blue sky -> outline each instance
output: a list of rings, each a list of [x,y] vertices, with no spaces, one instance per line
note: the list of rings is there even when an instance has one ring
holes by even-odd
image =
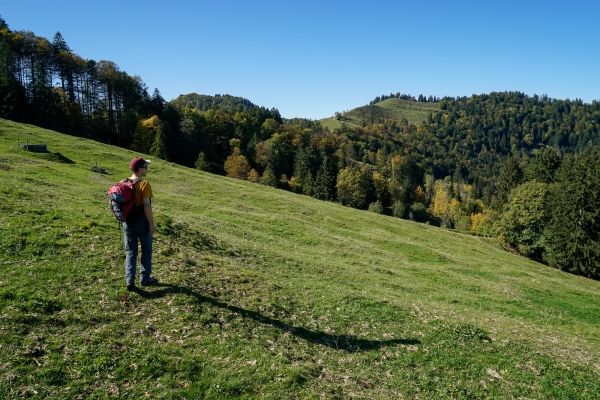
[[[466,96],[494,91],[520,91],[529,94],[546,94],[554,98],[580,98],[587,102],[600,99],[600,2],[580,1],[570,4],[564,1],[410,1],[228,1],[152,1],[122,0],[85,1],[1,1],[0,13],[12,30],[28,30],[50,39],[59,30],[73,51],[84,58],[113,61],[129,74],[141,76],[152,92],[156,86],[167,100],[192,92],[203,94],[229,94],[244,97],[261,106],[278,108],[283,117],[323,118],[367,103],[378,95],[394,92],[442,96]]]

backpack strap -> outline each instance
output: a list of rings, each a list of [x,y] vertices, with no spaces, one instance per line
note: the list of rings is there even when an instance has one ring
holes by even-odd
[[[142,178],[138,178],[134,180],[133,179],[132,183],[134,191],[134,198],[135,199],[135,196],[136,186],[134,185],[138,184],[136,183],[142,180]],[[135,200],[134,201],[135,208],[136,207],[138,206],[136,205],[135,204]],[[143,203],[142,206],[143,208]]]

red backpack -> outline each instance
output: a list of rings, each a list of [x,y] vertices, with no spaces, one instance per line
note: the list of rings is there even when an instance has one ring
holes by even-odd
[[[132,223],[140,217],[143,213],[143,208],[136,206],[134,201],[135,185],[141,178],[131,181],[126,178],[110,187],[108,191],[108,195],[110,200],[110,204],[112,212],[116,219],[121,223],[125,222]]]

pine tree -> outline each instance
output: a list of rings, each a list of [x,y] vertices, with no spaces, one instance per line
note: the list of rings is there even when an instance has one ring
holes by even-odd
[[[150,154],[163,160],[168,160],[166,142],[165,127],[163,123],[158,129],[156,133],[155,139],[151,149],[150,150]]]
[[[555,150],[551,148],[546,148],[541,151],[538,154],[529,164],[525,172],[525,175],[528,180],[535,180],[539,182],[548,183],[548,184],[554,182],[554,176],[560,165],[560,159]]]
[[[556,175],[556,184],[552,187],[549,205],[551,212],[551,219],[545,231],[547,241],[545,259],[551,266],[574,273],[590,277],[600,278],[600,153],[595,149],[586,152],[576,157],[566,157]]]
[[[297,152],[294,164],[294,173],[295,181],[302,193],[309,195],[312,193],[313,177],[311,171],[311,163],[309,149],[302,148]]]
[[[278,183],[278,182],[273,169],[271,165],[269,164],[266,168],[261,179],[260,183],[267,186],[277,187]]]
[[[150,100],[150,107],[152,114],[157,115],[161,115],[164,110],[166,102],[164,98],[162,96],[158,88],[155,88],[151,99]]]
[[[522,183],[524,176],[522,169],[514,157],[509,157],[504,165],[500,170],[500,172],[496,186],[496,197],[494,203],[495,208],[500,208],[507,202],[510,191]]]
[[[204,152],[200,152],[198,156],[198,158],[194,165],[198,169],[202,171],[207,171],[208,173],[211,169],[210,163],[208,161],[205,153]]]
[[[335,173],[333,169],[333,161],[329,157],[325,157],[317,173],[313,187],[312,196],[318,199],[330,201],[334,200],[334,193],[336,180]]]

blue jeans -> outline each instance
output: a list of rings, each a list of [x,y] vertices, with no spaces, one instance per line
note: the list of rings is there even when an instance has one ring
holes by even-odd
[[[141,246],[140,273],[140,282],[146,282],[151,274],[152,250],[152,236],[147,218],[143,215],[131,224],[123,223],[125,250],[126,250],[125,271],[125,280],[132,283],[135,279],[136,269],[136,262],[138,251],[138,240]]]

